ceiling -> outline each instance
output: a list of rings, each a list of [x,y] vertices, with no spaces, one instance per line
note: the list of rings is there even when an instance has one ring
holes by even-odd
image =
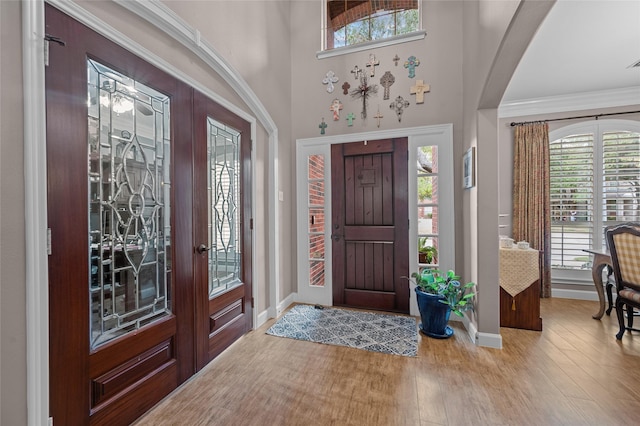
[[[640,62],[640,0],[558,0],[542,23],[517,68],[502,99],[502,105],[527,100],[600,91],[610,91],[640,86],[640,67],[630,68],[632,64]]]

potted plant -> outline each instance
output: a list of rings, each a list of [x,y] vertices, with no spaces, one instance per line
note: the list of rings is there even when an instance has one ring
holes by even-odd
[[[453,336],[453,329],[447,325],[451,312],[462,317],[464,311],[473,309],[472,299],[476,294],[469,291],[475,284],[471,282],[464,285],[459,282],[460,277],[450,270],[445,274],[436,269],[431,269],[427,267],[411,275],[413,281],[416,285],[415,289],[421,318],[420,330],[428,336],[436,338],[447,338]]]
[[[427,245],[427,241],[428,241],[427,237],[420,237],[418,240],[419,263],[424,264],[433,264],[437,263],[437,258],[438,252],[436,247]]]

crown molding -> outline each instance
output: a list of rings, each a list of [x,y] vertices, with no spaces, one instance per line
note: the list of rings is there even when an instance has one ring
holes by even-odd
[[[609,90],[586,92],[574,94],[535,98],[506,102],[501,103],[498,109],[498,114],[499,118],[517,117],[547,113],[571,112],[574,111],[615,107],[621,107],[640,104],[640,86],[634,86],[625,88]]]

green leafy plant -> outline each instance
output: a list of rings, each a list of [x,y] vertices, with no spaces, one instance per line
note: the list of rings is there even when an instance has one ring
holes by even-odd
[[[469,290],[475,285],[472,281],[464,285],[459,282],[460,278],[451,269],[445,274],[436,269],[424,268],[418,272],[414,272],[411,276],[412,280],[422,292],[444,296],[439,302],[449,305],[453,313],[461,317],[464,311],[473,310],[474,308],[472,298],[477,294]]]
[[[427,245],[428,237],[420,237],[418,240],[418,252],[424,256],[420,261],[422,263],[426,263],[430,264],[433,263],[437,263],[438,252],[437,248],[433,246]]]

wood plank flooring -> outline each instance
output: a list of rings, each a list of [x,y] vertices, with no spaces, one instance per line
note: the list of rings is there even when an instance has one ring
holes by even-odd
[[[614,312],[600,321],[590,318],[598,309],[596,302],[561,299],[542,299],[543,332],[502,328],[503,350],[478,347],[471,343],[461,323],[452,323],[457,332],[452,339],[438,340],[420,336],[418,356],[414,358],[395,356],[270,336],[264,333],[273,320],[242,338],[138,421],[135,426],[158,425],[368,425],[640,425],[640,333],[627,331],[620,342],[614,338],[618,328]]]

